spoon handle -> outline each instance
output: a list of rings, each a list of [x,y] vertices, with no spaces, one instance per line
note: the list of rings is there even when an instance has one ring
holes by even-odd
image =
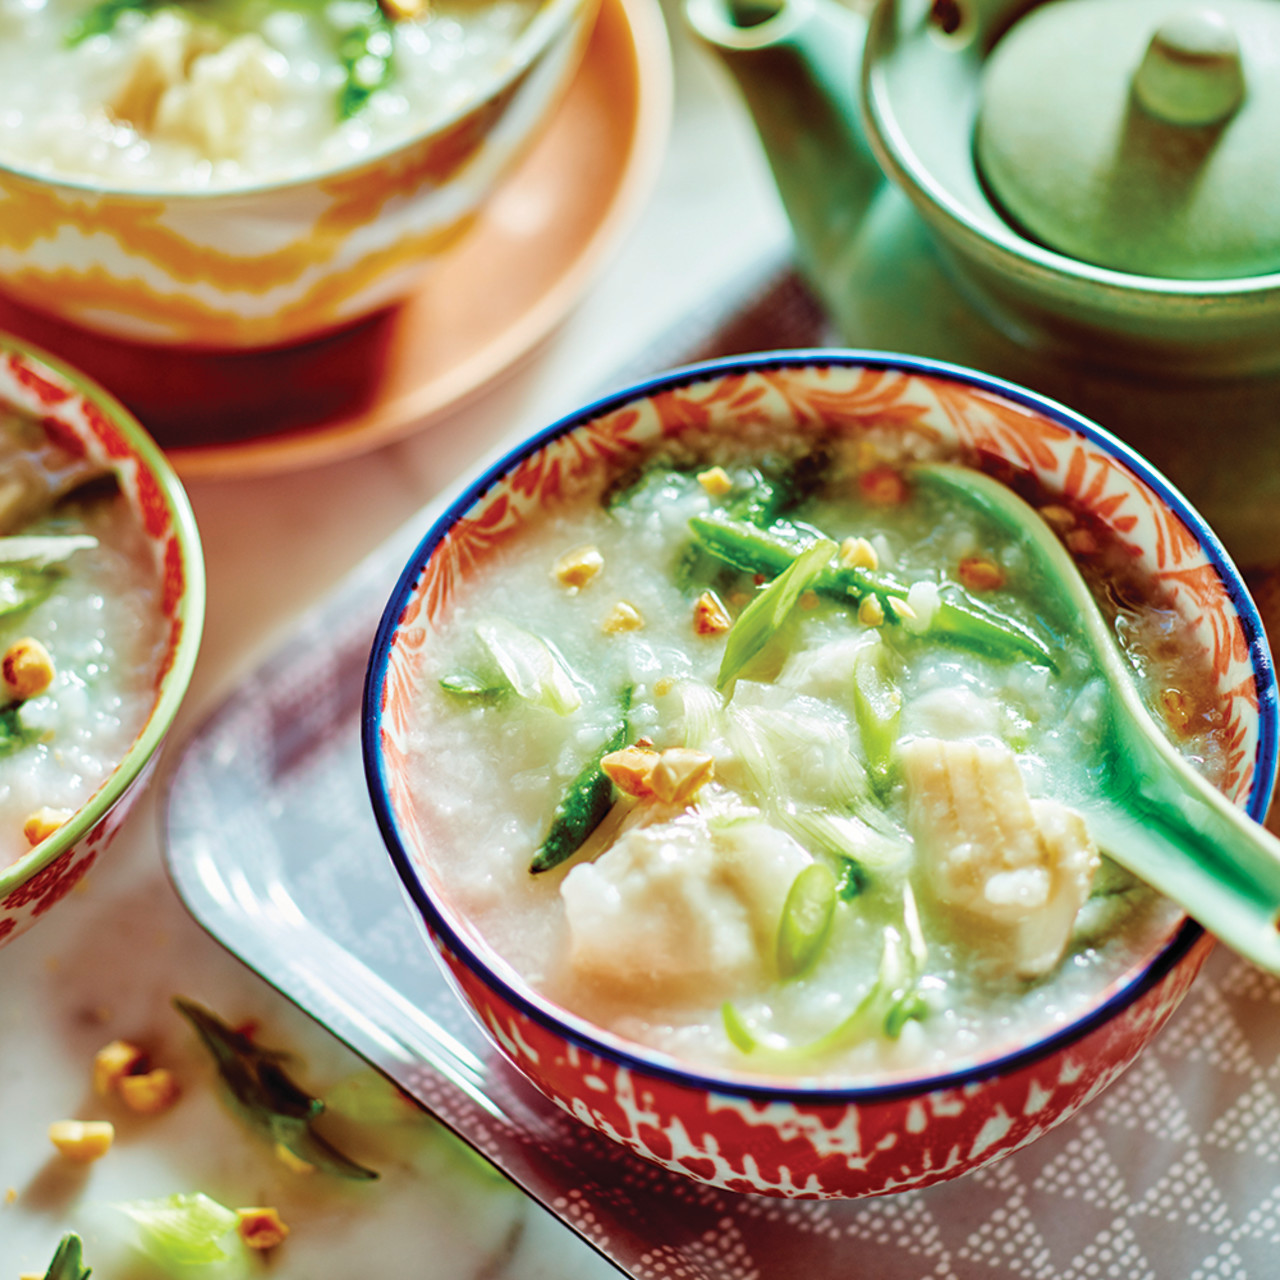
[[[1280,841],[1201,778],[1167,744],[1157,743],[1137,725],[1119,726],[1124,745],[1124,777],[1117,777],[1107,799],[1089,807],[1090,826],[1099,845],[1119,863],[1178,903],[1209,931],[1255,965],[1280,974]]]

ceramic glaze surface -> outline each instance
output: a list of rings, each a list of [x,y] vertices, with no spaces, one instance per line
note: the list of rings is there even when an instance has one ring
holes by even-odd
[[[1019,1044],[998,1046],[970,1070],[932,1081],[833,1091],[693,1072],[584,1024],[528,990],[467,920],[454,913],[430,855],[439,820],[414,792],[408,740],[422,657],[473,569],[586,472],[616,473],[642,451],[685,430],[730,429],[741,418],[774,420],[799,433],[892,427],[928,433],[971,455],[999,462],[1082,504],[1106,524],[1153,579],[1165,585],[1195,633],[1227,720],[1230,758],[1224,790],[1257,813],[1267,801],[1274,771],[1274,691],[1265,657],[1258,668],[1256,619],[1241,619],[1221,556],[1200,538],[1192,518],[1110,440],[1067,415],[994,385],[969,385],[950,371],[787,358],[675,376],[632,399],[618,399],[537,439],[446,516],[411,564],[385,623],[370,683],[365,742],[379,817],[407,882],[469,1000],[481,1011],[496,1042],[558,1105],[649,1158],[716,1185],[781,1195],[859,1196],[923,1185],[964,1172],[1030,1141],[1080,1106],[1124,1068],[1180,1000],[1208,948],[1191,925],[1156,959],[1124,975],[1099,997],[1091,1013],[1023,1056]]]
[[[498,76],[472,104],[406,144],[345,169],[278,184],[206,194],[113,190],[10,168],[0,170],[0,286],[22,303],[92,329],[146,342],[220,348],[267,347],[297,341],[350,323],[406,295],[437,256],[468,229],[481,202],[530,143],[572,77],[596,11],[592,0],[560,0],[541,12]]]
[[[11,343],[0,339],[0,402],[37,420],[58,448],[111,470],[145,539],[156,582],[155,607],[160,616],[161,645],[150,712],[123,758],[84,805],[51,837],[0,872],[0,945],[14,939],[41,918],[82,879],[112,839],[153,772],[155,755],[176,713],[194,664],[203,621],[204,577],[198,538],[186,496],[159,451],[116,404]]]

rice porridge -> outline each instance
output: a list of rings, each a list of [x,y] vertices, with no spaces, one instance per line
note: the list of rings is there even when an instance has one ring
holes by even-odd
[[[948,463],[905,454],[891,438],[869,457],[866,443],[835,439],[763,452],[743,445],[672,446],[618,485],[569,497],[470,574],[442,637],[428,650],[414,748],[416,786],[442,835],[431,847],[453,905],[476,923],[498,954],[543,994],[600,1026],[689,1062],[749,1071],[838,1078],[957,1067],[1032,1029],[1051,1030],[1172,932],[1182,913],[1100,854],[1072,802],[1096,788],[1104,729],[1104,683],[1018,542],[945,483]],[[1078,557],[1172,741],[1211,781],[1224,774],[1224,742],[1209,675],[1193,667],[1182,624],[1087,516],[1043,494],[1027,494]]]
[[[39,424],[8,409],[0,409],[0,680],[0,865],[8,864],[53,832],[105,782],[140,732],[153,704],[166,639],[158,604],[158,577],[146,536],[108,474],[61,451]]]
[[[374,155],[430,127],[469,103],[495,73],[537,11],[537,0],[388,0],[384,7],[371,0],[0,0],[0,162],[36,173],[104,183],[112,187],[164,191],[223,189],[316,174]]]

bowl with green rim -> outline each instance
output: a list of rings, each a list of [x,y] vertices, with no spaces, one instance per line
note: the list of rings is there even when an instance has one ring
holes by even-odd
[[[110,843],[147,784],[193,672],[203,625],[206,580],[199,537],[187,495],[161,451],[127,410],[91,381],[27,345],[0,334],[0,433],[10,457],[0,468],[0,790],[9,797],[0,804],[0,947],[32,927],[81,881]]]

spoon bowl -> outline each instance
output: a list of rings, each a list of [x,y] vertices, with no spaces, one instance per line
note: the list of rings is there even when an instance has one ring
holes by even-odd
[[[1055,591],[1108,687],[1108,721],[1099,737],[1099,788],[1077,800],[1102,851],[1180,905],[1206,929],[1259,967],[1280,974],[1280,841],[1223,796],[1176,750],[1146,705],[1111,630],[1073,559],[1039,513],[1009,488],[982,472],[944,463],[919,467],[920,479],[961,497],[1017,536],[1033,567]]]

